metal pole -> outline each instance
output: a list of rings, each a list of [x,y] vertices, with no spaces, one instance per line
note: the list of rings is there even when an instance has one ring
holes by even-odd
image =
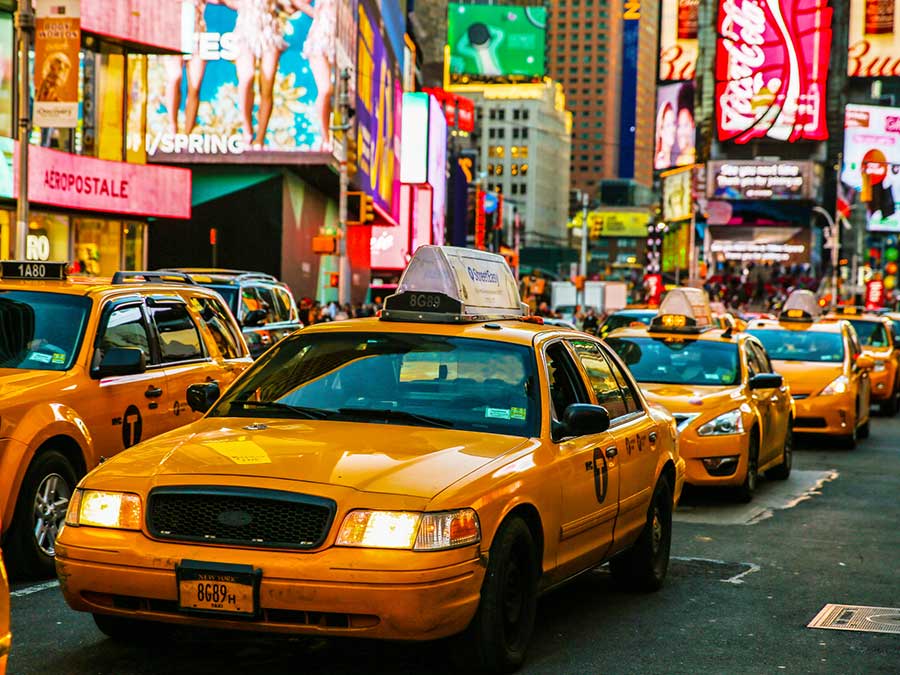
[[[349,178],[347,162],[349,139],[348,135],[351,129],[348,117],[349,113],[349,86],[350,74],[348,69],[343,69],[340,76],[341,80],[339,94],[339,112],[341,124],[331,130],[341,132],[341,140],[343,151],[340,165],[339,202],[339,302],[342,306],[351,302],[351,268],[347,248],[348,227],[347,222]]]
[[[690,229],[689,234],[689,247],[688,270],[688,286],[696,287],[697,283],[697,267],[696,232],[696,217],[692,208],[692,211],[689,225]]]
[[[586,191],[582,194],[582,213],[581,248],[579,268],[579,274],[582,278],[583,285],[580,291],[578,292],[579,304],[583,307],[585,303],[585,293],[584,282],[586,281],[587,271],[588,241],[589,237],[588,217],[589,195]]]
[[[31,130],[29,73],[29,54],[31,47],[31,36],[34,30],[34,16],[31,0],[19,0],[15,21],[18,45],[18,133],[19,147],[18,178],[17,183],[18,191],[14,258],[21,260],[26,259],[26,242],[29,220],[28,182],[28,159],[29,139]],[[0,257],[5,257],[8,252],[2,251]]]
[[[811,209],[817,213],[821,214],[827,221],[832,238],[831,263],[832,261],[832,298],[831,307],[834,308],[838,303],[838,272],[839,260],[840,238],[840,223],[835,220],[827,210],[820,206],[815,206]]]

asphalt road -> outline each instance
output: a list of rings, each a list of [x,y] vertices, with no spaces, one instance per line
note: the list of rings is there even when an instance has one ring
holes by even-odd
[[[812,629],[806,626],[827,603],[900,608],[900,443],[900,420],[874,418],[871,438],[850,452],[813,440],[803,441],[795,454],[794,473],[787,483],[763,482],[752,505],[733,505],[724,494],[692,491],[686,494],[676,515],[670,571],[664,590],[648,596],[619,591],[604,567],[541,599],[537,628],[523,673],[539,674],[852,673],[900,674],[900,634]],[[12,603],[13,645],[9,675],[95,675],[297,673],[316,675],[449,673],[447,643],[389,644],[357,640],[283,639],[205,632],[180,632],[151,648],[124,647],[104,638],[89,616],[68,610],[54,583],[14,585]]]

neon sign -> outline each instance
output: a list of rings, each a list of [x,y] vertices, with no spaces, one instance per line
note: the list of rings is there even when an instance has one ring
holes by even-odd
[[[824,107],[832,33],[832,9],[827,7],[827,0],[721,0],[719,8],[716,71],[717,126],[719,140],[744,144],[755,138],[765,138],[778,141],[823,140],[828,138]]]

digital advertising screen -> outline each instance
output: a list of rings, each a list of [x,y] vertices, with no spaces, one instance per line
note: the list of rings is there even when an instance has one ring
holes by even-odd
[[[700,0],[661,0],[660,49],[659,80],[664,81],[681,81],[694,79],[698,54],[698,13]]]
[[[832,38],[832,10],[827,0],[769,0],[764,3],[753,0],[720,0],[716,57],[716,120],[719,140],[745,144],[757,138],[775,141],[824,140],[828,138],[826,119],[826,89]]]
[[[448,40],[450,51],[449,69],[451,82],[482,81],[527,81],[538,80],[544,76],[547,11],[543,6],[526,7],[493,5],[466,5],[451,2],[448,7]]]
[[[183,6],[183,23],[187,55],[151,56],[148,70],[147,153],[149,160],[188,162],[231,161],[237,155],[252,155],[255,162],[280,161],[306,153],[331,153],[332,145],[329,123],[332,102],[337,4],[331,0],[288,0],[278,3],[237,2],[238,11],[218,2],[187,0]]]
[[[860,201],[866,204],[867,222],[869,230],[900,232],[900,108],[884,107],[851,104],[846,106],[845,113],[844,151],[841,181],[844,185],[858,192]]]
[[[654,163],[654,169],[660,170],[693,164],[696,158],[695,139],[694,99],[695,87],[693,81],[660,85],[657,89],[657,106]]]
[[[849,25],[848,75],[852,77],[867,78],[900,76],[900,3],[895,0],[850,0]]]

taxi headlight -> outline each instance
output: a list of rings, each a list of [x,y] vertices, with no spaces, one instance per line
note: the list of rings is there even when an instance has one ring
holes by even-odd
[[[360,510],[352,511],[345,517],[335,545],[343,546],[394,549],[439,550],[480,542],[480,527],[477,515],[471,508],[453,511],[430,513]]]
[[[141,529],[142,513],[141,499],[137,494],[116,492],[77,489],[70,501],[66,518],[66,525],[83,526],[135,530]]]
[[[835,379],[819,394],[823,396],[830,395],[843,394],[847,392],[849,388],[849,381],[847,377],[842,375]]]
[[[702,436],[716,435],[737,434],[744,432],[742,417],[742,413],[740,409],[737,409],[724,413],[705,423],[699,427],[697,433]]]

